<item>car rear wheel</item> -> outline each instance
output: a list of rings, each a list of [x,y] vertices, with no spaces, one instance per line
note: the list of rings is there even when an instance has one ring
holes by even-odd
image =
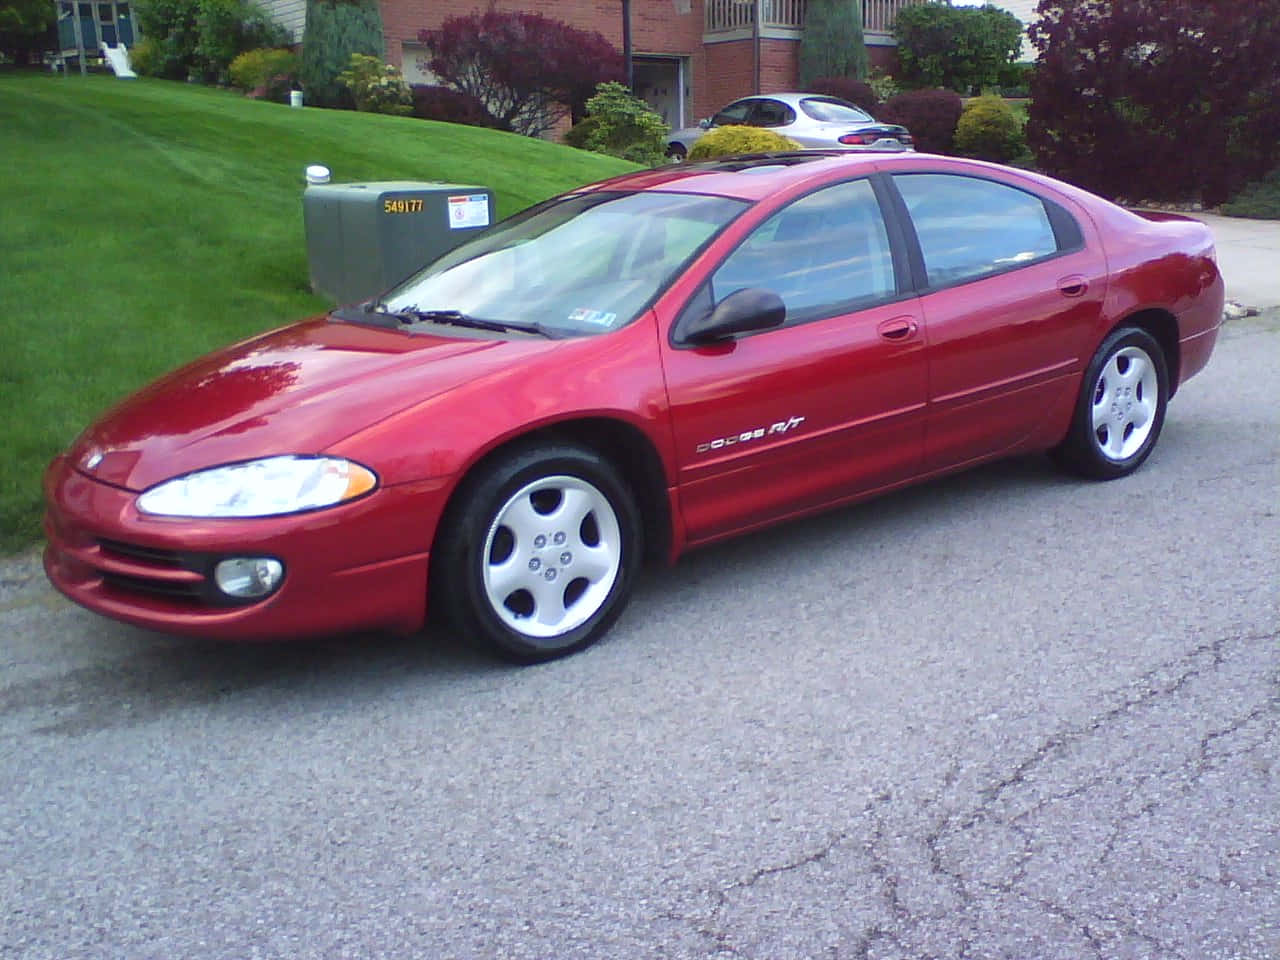
[[[687,149],[681,144],[677,142],[675,143],[670,143],[667,148],[666,155],[668,159],[674,162],[681,162],[685,160],[687,156]]]
[[[562,656],[590,645],[610,627],[628,601],[641,555],[641,526],[633,494],[610,463],[588,448],[567,445],[515,452],[490,465],[470,483],[445,521],[432,564],[431,603],[441,607],[457,629],[502,656],[520,662],[535,662]]]
[[[1167,362],[1161,347],[1150,334],[1140,328],[1129,327],[1117,329],[1104,340],[1086,370],[1072,424],[1064,443],[1054,451],[1056,459],[1068,468],[1090,478],[1107,480],[1125,476],[1138,468],[1150,454],[1159,437],[1165,415],[1168,390]]]

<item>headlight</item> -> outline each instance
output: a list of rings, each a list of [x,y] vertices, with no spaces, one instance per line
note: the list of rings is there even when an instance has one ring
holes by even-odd
[[[326,457],[278,456],[198,471],[163,482],[143,493],[136,501],[140,512],[153,515],[209,518],[222,517],[258,517],[286,514],[331,506],[360,496],[376,488],[377,477],[365,467],[344,459]]]

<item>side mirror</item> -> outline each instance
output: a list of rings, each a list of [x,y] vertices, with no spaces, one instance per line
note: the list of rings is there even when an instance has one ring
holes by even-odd
[[[691,322],[683,332],[683,340],[692,343],[709,343],[729,338],[735,335],[773,328],[782,325],[786,316],[786,307],[780,296],[775,292],[759,288],[746,288],[733,292],[707,313]]]
[[[698,122],[698,126],[702,129],[706,130],[711,128],[712,124],[712,118],[703,118]]]

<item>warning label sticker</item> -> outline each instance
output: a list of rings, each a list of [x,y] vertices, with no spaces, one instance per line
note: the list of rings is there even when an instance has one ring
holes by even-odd
[[[490,224],[489,199],[487,194],[448,196],[449,221],[450,229],[459,229],[485,227]]]

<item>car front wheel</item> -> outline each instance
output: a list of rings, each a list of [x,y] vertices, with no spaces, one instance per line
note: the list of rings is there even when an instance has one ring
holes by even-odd
[[[616,619],[628,600],[641,555],[641,524],[633,495],[612,465],[590,449],[567,445],[515,452],[490,465],[460,494],[461,500],[445,521],[432,564],[432,605],[441,605],[456,628],[508,659],[528,663],[555,658],[581,649],[598,639]]]
[[[1140,328],[1128,327],[1115,330],[1103,341],[1086,371],[1069,434],[1054,454],[1063,465],[1087,477],[1106,480],[1121,477],[1133,472],[1145,461],[1157,442],[1165,416],[1168,388],[1167,362],[1162,349],[1152,336]]]

